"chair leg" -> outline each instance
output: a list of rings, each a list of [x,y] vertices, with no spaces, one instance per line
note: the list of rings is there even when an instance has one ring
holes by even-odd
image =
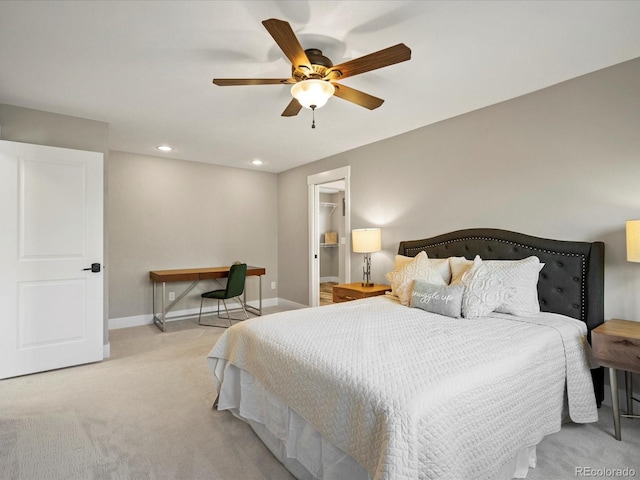
[[[201,320],[203,304],[204,297],[201,297],[201,302],[200,306],[199,319],[198,321],[199,325],[202,325]]]
[[[201,297],[201,301],[199,317],[198,321],[199,325],[204,326],[210,327],[225,328],[229,328],[225,326],[213,325],[203,324],[201,321],[204,297]],[[226,317],[221,317],[220,314],[220,310],[219,306],[220,300],[218,300],[218,318],[226,319],[224,318]],[[231,326],[231,322],[229,319],[229,326]],[[229,317],[228,310],[227,312],[227,317]],[[226,302],[225,304],[225,310],[226,308]],[[223,302],[224,304],[224,299]]]
[[[245,319],[249,319],[247,311],[241,297],[239,296],[237,297],[240,303],[245,314]]]
[[[226,316],[220,316],[220,308],[219,306],[220,300],[218,300],[218,318],[227,319],[229,323],[229,327],[233,325],[231,320],[235,320],[242,321],[242,319],[234,318],[231,317],[225,299],[222,299],[223,304]],[[249,319],[248,313],[246,309],[245,305],[240,296],[236,297],[240,303],[240,304],[245,315],[245,319]],[[200,320],[202,312],[202,298],[201,303],[199,320],[199,324],[201,324]],[[228,328],[226,327],[219,327],[222,328]],[[208,324],[204,326],[209,326]]]
[[[226,303],[226,301],[227,300],[223,299],[223,303],[226,313],[226,319],[228,320],[229,324],[229,326],[232,326],[231,319]],[[223,318],[225,317],[220,317]]]

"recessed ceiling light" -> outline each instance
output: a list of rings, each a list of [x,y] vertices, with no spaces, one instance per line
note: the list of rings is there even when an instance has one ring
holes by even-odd
[[[157,149],[162,151],[164,152],[168,152],[173,150],[173,148],[169,146],[163,145],[164,146],[160,146],[156,147]]]
[[[263,164],[264,162],[258,159],[256,159],[252,161],[251,164],[254,165],[258,166]]]

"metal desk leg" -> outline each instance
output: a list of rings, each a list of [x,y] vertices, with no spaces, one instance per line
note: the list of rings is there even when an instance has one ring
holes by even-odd
[[[155,305],[156,293],[156,281],[153,281],[152,300],[152,318],[155,319],[156,313]]]
[[[620,418],[618,386],[616,369],[612,368],[609,368],[609,377],[611,393],[613,414],[614,425],[615,433],[615,439],[619,441],[621,440]]]
[[[152,311],[153,319],[153,324],[157,326],[161,331],[164,331],[165,323],[166,312],[165,297],[165,289],[166,285],[164,281],[162,284],[162,301],[161,303],[162,307],[162,311],[159,315],[161,316],[156,315],[156,310],[155,305],[157,292],[156,291],[156,282],[153,282],[153,313]]]
[[[259,278],[259,314],[261,317],[262,313],[262,275],[260,275]]]
[[[156,315],[156,308],[157,286],[157,282],[154,281],[153,284],[152,314],[153,320],[153,324],[157,326],[161,331],[164,331],[164,324],[166,312],[165,305],[165,282],[162,283],[162,297],[163,295],[162,304],[162,312],[160,316]]]
[[[162,282],[162,309],[161,324],[159,325],[160,329],[164,332],[165,328],[166,310],[166,306],[165,302],[166,296],[166,282]]]
[[[161,331],[165,331],[165,328],[167,320],[167,312],[171,311],[174,306],[180,301],[198,284],[199,280],[196,280],[187,288],[173,301],[168,306],[166,303],[166,282],[162,282],[162,313],[156,316],[155,306],[156,286],[156,282],[154,282],[153,318],[153,322]]]
[[[244,296],[244,300],[245,308],[252,313],[257,314],[255,315],[261,316],[262,314],[262,275],[259,275],[259,308],[257,308],[251,305],[247,304],[246,299],[246,289],[245,287]]]
[[[633,384],[632,373],[628,371],[625,371],[625,383],[626,395],[627,409],[626,414],[632,416],[634,415],[633,408]]]

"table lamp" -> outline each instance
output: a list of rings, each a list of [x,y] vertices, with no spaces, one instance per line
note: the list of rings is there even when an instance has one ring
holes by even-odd
[[[353,251],[356,253],[364,253],[363,279],[362,286],[369,287],[374,285],[370,281],[371,259],[371,253],[376,252],[381,250],[381,232],[379,228],[365,228],[363,229],[356,229],[352,230],[352,239]]]
[[[626,240],[627,260],[631,262],[640,262],[640,220],[631,220],[626,222]]]

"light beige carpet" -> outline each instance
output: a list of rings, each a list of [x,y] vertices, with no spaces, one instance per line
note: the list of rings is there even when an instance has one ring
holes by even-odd
[[[293,478],[258,440],[249,427],[227,413],[210,409],[215,396],[205,359],[223,329],[199,327],[195,321],[171,322],[165,334],[152,325],[112,331],[110,337],[112,358],[104,362],[0,381],[0,479],[35,480],[78,479],[185,479],[289,479]]]
[[[215,395],[205,360],[206,356],[223,330],[198,326],[196,321],[171,322],[164,334],[152,325],[112,331],[110,337],[112,358],[104,362],[0,381],[0,480],[106,479],[113,480],[144,479],[289,480],[293,478],[266,449],[247,425],[227,413],[212,410],[211,405]],[[612,439],[611,410],[603,406],[600,412],[600,423],[584,426],[566,425],[562,431],[545,439],[538,449],[538,467],[528,473],[531,480],[575,479],[577,467],[602,468],[636,468],[636,478],[640,478],[640,420],[623,419],[623,443]]]

